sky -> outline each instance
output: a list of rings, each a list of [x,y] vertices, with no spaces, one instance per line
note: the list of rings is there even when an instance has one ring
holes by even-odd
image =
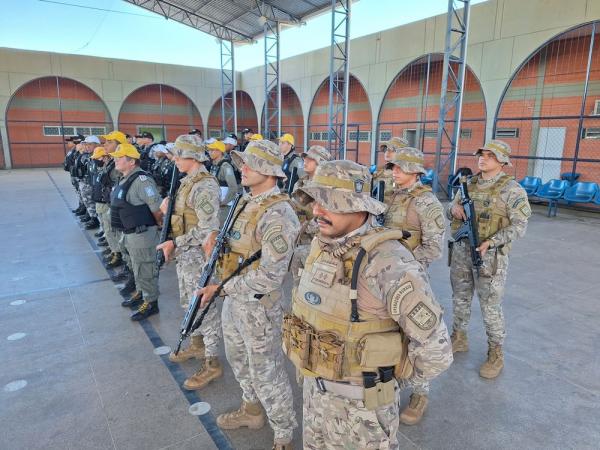
[[[0,0],[0,47],[84,55],[213,68],[220,68],[219,44],[214,37],[120,0]],[[359,37],[447,12],[448,0],[360,0],[352,5],[351,38]],[[327,13],[308,20],[306,25],[284,29],[281,34],[280,49],[282,59],[330,45],[331,14]],[[235,57],[236,70],[243,70],[264,64],[264,41],[260,37],[256,43],[236,46]],[[485,0],[473,0],[472,4],[480,3]]]

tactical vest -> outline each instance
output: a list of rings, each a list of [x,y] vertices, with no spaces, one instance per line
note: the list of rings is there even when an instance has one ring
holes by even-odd
[[[238,176],[236,174],[236,170],[232,163],[228,161],[224,156],[218,163],[211,166],[210,173],[218,180],[219,186],[224,187],[228,187],[226,180],[219,177],[222,166],[225,162],[232,166],[233,171],[236,176],[236,180],[239,184],[242,179],[238,180]]]
[[[389,199],[388,210],[385,214],[385,220],[384,225],[390,228],[399,229],[410,232],[411,236],[407,239],[403,239],[403,243],[412,251],[421,244],[421,238],[422,234],[420,221],[413,205],[416,198],[433,190],[428,186],[419,186],[409,192],[400,194],[400,193],[393,194]]]
[[[93,180],[92,185],[92,200],[98,203],[103,203],[105,204],[110,203],[110,200],[112,188],[112,181],[110,177],[110,173],[114,168],[114,160],[110,159],[112,160],[101,170],[96,173]]]
[[[111,227],[116,230],[120,230],[126,233],[132,233],[137,227],[144,226],[152,226],[156,225],[156,221],[152,213],[146,204],[138,205],[133,205],[126,201],[128,191],[132,184],[139,176],[144,175],[148,176],[148,174],[142,171],[138,171],[129,177],[124,183],[116,185],[111,195]]]
[[[76,150],[73,148],[66,154],[65,159],[63,163],[63,167],[65,171],[70,172],[76,157]]]
[[[292,156],[284,158],[283,164],[282,165],[282,169],[285,174],[289,180],[291,175],[291,171],[290,167],[294,160],[300,156],[293,149],[290,151],[292,154]]]
[[[265,212],[274,205],[281,202],[289,202],[289,196],[283,192],[278,194],[269,196],[258,203],[253,203],[245,207],[241,213],[237,215],[242,205],[238,205],[233,217],[236,219],[230,231],[227,243],[227,252],[223,254],[219,260],[218,269],[218,273],[223,280],[236,270],[240,263],[261,249],[261,243],[256,238],[255,233],[257,225]],[[257,261],[244,270],[246,271],[258,268],[260,261]]]
[[[360,243],[338,258],[321,251],[317,240],[313,241],[298,287],[293,292],[292,314],[285,316],[283,327],[283,348],[294,365],[305,375],[340,382],[350,382],[364,386],[364,374],[376,372],[382,368],[393,368],[396,378],[409,378],[413,369],[408,357],[408,341],[397,322],[391,318],[382,319],[357,308],[357,285],[359,276],[362,271],[363,257],[381,243],[388,240],[400,240],[403,231],[378,228],[362,237]]]
[[[514,178],[504,174],[493,185],[488,188],[483,188],[479,186],[477,182],[479,176],[474,176],[470,179],[468,188],[470,197],[472,198],[474,205],[479,238],[481,242],[491,237],[501,229],[507,227],[510,223],[506,210],[506,206],[502,201],[500,197],[500,191]],[[453,219],[451,223],[451,228],[453,232],[457,230],[462,223],[459,219]]]
[[[91,155],[88,153],[80,153],[80,155],[77,160],[76,163],[76,177],[83,180],[86,176],[87,175],[88,165],[87,165]]]
[[[101,170],[102,166],[102,162],[98,160],[95,160],[90,158],[88,161],[87,182],[90,186],[92,186],[94,182],[94,180],[96,176]]]
[[[174,210],[171,219],[171,230],[173,237],[177,237],[187,233],[198,224],[198,219],[195,210],[187,205],[187,199],[194,185],[202,180],[208,178],[215,179],[211,174],[204,172],[200,172],[189,179],[186,179],[184,183],[179,188],[175,199]]]

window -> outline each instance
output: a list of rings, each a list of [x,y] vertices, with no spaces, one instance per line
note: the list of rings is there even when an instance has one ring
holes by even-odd
[[[463,139],[471,139],[472,137],[472,129],[461,129],[461,133],[460,137]]]
[[[496,128],[495,138],[518,138],[519,136],[519,128],[498,128],[497,130]]]
[[[77,127],[71,126],[67,127],[51,126],[43,126],[43,136],[74,136],[78,134],[81,134],[85,136],[90,135],[102,135],[106,134],[106,127]]]
[[[210,129],[208,130],[209,138],[220,139],[221,137],[221,130],[219,129]]]
[[[358,132],[356,131],[352,131],[348,133],[348,140],[351,141],[366,142],[370,142],[371,132],[369,131],[362,131]]]
[[[46,136],[60,136],[61,134],[61,128],[57,126],[44,126],[43,129],[43,135]]]
[[[425,139],[426,138],[432,138],[436,139],[437,137],[437,129],[426,129],[423,131]]]
[[[63,127],[63,134],[66,136],[74,136],[76,135],[74,127]]]
[[[314,141],[324,141],[328,140],[328,132],[326,131],[322,132],[311,132],[310,135],[310,139]]]
[[[101,135],[105,135],[106,133],[106,128],[104,127],[91,127],[90,129],[91,133],[90,134],[98,136]]]
[[[382,142],[389,141],[392,137],[392,132],[387,130],[385,131],[380,131],[379,134],[379,141]]]
[[[594,108],[591,115],[598,116],[600,116],[600,100],[596,100],[595,99]]]
[[[595,127],[597,128],[584,128],[582,131],[582,138],[585,139],[600,139],[600,128]]]

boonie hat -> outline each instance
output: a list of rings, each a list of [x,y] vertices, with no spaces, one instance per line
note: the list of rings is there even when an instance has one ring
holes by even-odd
[[[244,152],[236,151],[231,151],[231,157],[233,162],[240,171],[244,163],[253,170],[261,174],[269,176],[274,176],[285,179],[287,178],[282,169],[283,158],[277,145],[270,141],[266,140],[261,140],[257,141],[251,140]]]

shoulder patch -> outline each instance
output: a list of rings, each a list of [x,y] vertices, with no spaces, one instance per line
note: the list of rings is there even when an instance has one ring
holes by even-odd
[[[287,252],[288,248],[288,245],[285,239],[281,233],[271,237],[268,241],[276,252],[279,254],[283,254]]]
[[[201,200],[199,204],[199,208],[206,214],[209,215],[213,214],[215,210],[208,197],[204,196]]]
[[[428,330],[432,329],[435,324],[437,320],[436,316],[432,310],[422,302],[419,302],[408,314],[408,318],[418,327],[423,330]]]
[[[405,296],[414,291],[414,287],[412,281],[407,281],[398,287],[391,295],[389,303],[389,308],[391,315],[399,315],[401,310],[401,303]]]
[[[144,190],[145,190],[145,192],[148,197],[152,197],[156,195],[156,191],[155,191],[153,186],[146,186]]]

